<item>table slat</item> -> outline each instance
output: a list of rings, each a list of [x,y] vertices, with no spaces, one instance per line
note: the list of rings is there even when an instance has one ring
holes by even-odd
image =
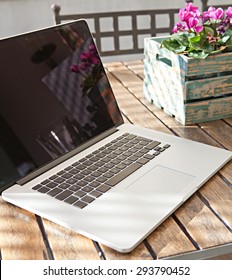
[[[1,215],[0,232],[0,243],[1,253],[2,259],[7,260],[20,260],[49,259],[46,247],[44,243],[42,235],[34,214],[12,205],[3,201],[0,196],[0,211]]]

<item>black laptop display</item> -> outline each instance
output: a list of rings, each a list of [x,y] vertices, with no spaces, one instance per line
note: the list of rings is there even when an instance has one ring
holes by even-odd
[[[123,122],[104,70],[91,37],[89,35],[85,21],[80,24],[62,26],[32,33],[27,36],[19,36],[1,41],[0,49],[0,166],[0,189],[27,174],[79,146],[93,137]]]

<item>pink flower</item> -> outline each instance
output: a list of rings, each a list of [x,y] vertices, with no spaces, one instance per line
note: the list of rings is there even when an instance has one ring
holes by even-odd
[[[72,64],[70,68],[71,72],[78,73],[79,72],[79,68],[78,65],[74,64],[73,65]]]
[[[216,9],[216,8],[212,6],[210,7],[209,7],[208,11],[204,12],[203,14],[203,18],[206,19],[211,19],[215,20],[222,19],[224,16],[224,12],[222,8],[220,8]]]
[[[201,32],[203,29],[203,27],[201,26],[197,26],[198,22],[199,24],[199,19],[192,17],[191,19],[190,17],[188,21],[186,21],[186,30],[188,30],[192,29],[197,33]]]
[[[228,8],[226,12],[226,15],[230,18],[232,18],[232,7],[231,6],[229,7]]]
[[[197,6],[193,6],[193,4],[192,3],[188,3],[187,5],[186,3],[186,7],[179,10],[179,16],[180,20],[184,22],[185,24],[184,26],[180,23],[175,26],[173,30],[174,33],[185,30],[189,31],[191,29],[198,33],[201,31],[202,31],[203,27],[201,26],[197,26],[198,22],[199,24],[200,17],[200,13]]]
[[[173,29],[172,32],[175,33],[182,31],[186,30],[185,29],[185,26],[180,22],[179,21]]]
[[[191,2],[186,4],[186,9],[185,7],[186,11],[191,12],[198,13],[199,11],[198,12],[198,7],[197,6],[193,6],[193,5]]]
[[[91,52],[83,52],[80,56],[80,58],[84,60],[88,60],[91,56]]]

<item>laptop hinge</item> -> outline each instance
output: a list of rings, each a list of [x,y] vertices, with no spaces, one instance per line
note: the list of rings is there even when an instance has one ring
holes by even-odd
[[[33,179],[39,176],[52,168],[60,164],[66,160],[72,157],[77,154],[93,145],[109,136],[110,135],[118,131],[119,130],[115,127],[112,128],[102,133],[90,140],[78,147],[62,156],[56,159],[51,162],[27,175],[16,182],[17,184],[22,185],[27,183]]]

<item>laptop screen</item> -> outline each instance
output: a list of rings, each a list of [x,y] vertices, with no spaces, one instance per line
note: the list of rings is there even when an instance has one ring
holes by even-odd
[[[0,188],[18,179],[75,148],[94,137],[114,126],[122,123],[122,118],[91,35],[85,21],[82,20],[6,39],[0,41],[0,167]]]

